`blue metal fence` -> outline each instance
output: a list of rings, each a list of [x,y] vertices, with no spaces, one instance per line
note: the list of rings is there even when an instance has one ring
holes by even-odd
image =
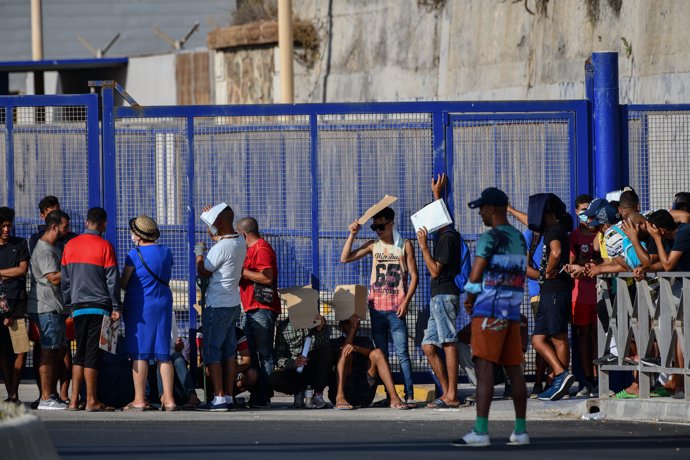
[[[461,231],[472,236],[483,231],[464,203],[487,186],[499,184],[524,210],[528,194],[546,190],[558,193],[567,201],[588,186],[587,107],[582,101],[523,103],[412,103],[167,107],[111,107],[112,90],[104,87],[103,116],[104,205],[117,225],[108,229],[108,238],[117,243],[121,263],[130,246],[127,221],[142,212],[155,217],[163,229],[161,241],[172,248],[177,262],[174,274],[175,306],[178,321],[193,334],[197,326],[195,310],[189,308],[197,299],[193,259],[190,249],[197,240],[208,238],[198,216],[203,205],[226,200],[233,208],[237,217],[252,215],[258,219],[263,234],[277,249],[280,287],[311,284],[319,288],[326,313],[336,284],[368,284],[370,261],[364,260],[346,266],[338,262],[349,224],[385,194],[396,195],[396,226],[406,238],[415,239],[409,216],[432,200],[430,182],[435,173],[447,171],[450,176],[449,203]],[[419,347],[429,298],[429,278],[419,253],[417,255],[421,281],[408,319],[411,346]],[[415,371],[429,370],[418,347],[412,363]],[[475,160],[485,154],[491,161],[487,166]],[[364,230],[358,243],[375,236]],[[512,179],[516,172],[524,175],[523,179]]]

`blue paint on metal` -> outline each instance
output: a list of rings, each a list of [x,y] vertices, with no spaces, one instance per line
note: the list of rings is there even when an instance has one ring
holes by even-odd
[[[107,213],[109,224],[106,229],[106,237],[115,248],[116,254],[118,250],[117,231],[118,214],[117,209],[116,150],[115,137],[114,106],[114,95],[113,88],[103,87],[101,95],[102,101],[102,130],[103,198],[103,207]]]
[[[311,138],[310,147],[310,164],[311,186],[312,190],[311,199],[311,240],[312,264],[311,283],[313,289],[319,290],[320,288],[319,231],[319,194],[320,188],[318,166],[318,138],[318,117],[314,114],[309,116],[310,124],[310,134]]]
[[[573,115],[573,120],[570,121],[571,125],[569,133],[572,137],[571,139],[574,144],[573,150],[571,150],[571,164],[575,165],[576,173],[574,196],[586,193],[591,194],[594,190],[592,178],[592,157],[591,142],[592,138],[590,130],[591,128],[591,118],[589,117],[588,102],[583,100],[581,110],[576,111]]]
[[[196,375],[197,359],[196,333],[197,327],[197,316],[196,311],[193,306],[197,303],[196,294],[196,258],[193,250],[195,243],[195,231],[196,215],[194,203],[195,202],[194,181],[195,177],[194,160],[194,117],[187,117],[187,150],[188,148],[186,177],[188,194],[187,213],[187,228],[188,246],[187,250],[188,258],[188,288],[189,322],[190,366],[192,375]]]
[[[15,205],[14,184],[14,142],[13,138],[14,120],[14,109],[13,105],[9,104],[5,106],[5,115],[6,145],[5,149],[6,155],[7,194],[7,206],[14,209]]]
[[[585,93],[587,104],[586,111],[587,115],[588,139],[588,162],[589,180],[588,193],[592,194],[594,191],[596,172],[593,166],[594,164],[595,153],[594,136],[594,127],[592,114],[594,105],[594,67],[590,57],[585,64]],[[583,124],[578,123],[578,137],[581,132]]]
[[[618,53],[614,52],[592,53],[592,60],[594,67],[594,110],[593,114],[594,130],[594,141],[596,154],[594,165],[596,172],[595,192],[597,196],[604,196],[607,192],[618,189],[621,183],[620,168],[621,159],[619,146],[620,140],[619,120]]]
[[[346,113],[353,114],[433,113],[443,111],[461,113],[482,113],[486,114],[499,113],[504,114],[533,112],[538,113],[575,111],[580,104],[580,100],[564,100],[560,101],[512,101],[486,102],[398,102],[310,104],[278,105],[262,104],[248,105],[204,106],[163,106],[141,107],[115,107],[115,118],[175,117],[258,116],[297,115],[329,115]]]
[[[87,94],[86,97],[86,116],[88,163],[88,207],[103,206],[101,162],[99,127],[98,94]]]
[[[49,59],[33,61],[34,60],[18,61],[0,61],[0,71],[5,72],[27,72],[41,70],[78,70],[98,68],[106,68],[121,67],[127,64],[129,60],[125,57],[119,58],[99,58],[77,59]]]

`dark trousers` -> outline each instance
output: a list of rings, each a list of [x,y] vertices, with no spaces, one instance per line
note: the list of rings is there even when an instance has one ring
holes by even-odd
[[[302,373],[298,373],[295,369],[278,370],[272,373],[269,377],[269,383],[274,391],[288,394],[294,394],[300,391],[304,391],[309,384],[315,392],[323,392],[324,388],[328,385],[329,378],[334,364],[334,354],[330,347],[324,347],[309,353],[309,357],[308,363],[304,368]]]

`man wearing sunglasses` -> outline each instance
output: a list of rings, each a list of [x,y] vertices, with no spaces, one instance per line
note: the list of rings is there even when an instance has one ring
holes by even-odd
[[[341,263],[348,263],[372,254],[373,260],[369,293],[369,304],[373,338],[376,347],[380,349],[388,360],[389,331],[392,338],[404,379],[405,393],[405,406],[417,407],[412,401],[414,398],[411,363],[408,348],[408,330],[405,317],[410,303],[418,284],[418,275],[413,246],[411,241],[403,239],[394,227],[395,211],[388,206],[373,216],[373,224],[370,228],[376,233],[377,239],[371,239],[355,250],[351,249],[354,241],[362,226],[356,221],[349,226],[350,233],[341,253]]]

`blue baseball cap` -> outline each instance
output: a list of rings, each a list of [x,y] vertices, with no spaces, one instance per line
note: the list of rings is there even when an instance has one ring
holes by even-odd
[[[590,218],[595,217],[599,210],[608,205],[610,206],[610,203],[605,199],[600,198],[596,198],[589,204],[588,208],[584,211],[584,215]]]
[[[491,205],[496,206],[503,207],[507,206],[508,202],[508,196],[504,192],[497,188],[493,187],[489,187],[482,191],[479,198],[475,200],[468,203],[469,208],[475,209],[480,207],[484,205]]]
[[[593,227],[605,224],[614,224],[619,221],[619,217],[615,208],[607,202],[604,206],[599,209],[593,219],[588,222],[588,226]]]

